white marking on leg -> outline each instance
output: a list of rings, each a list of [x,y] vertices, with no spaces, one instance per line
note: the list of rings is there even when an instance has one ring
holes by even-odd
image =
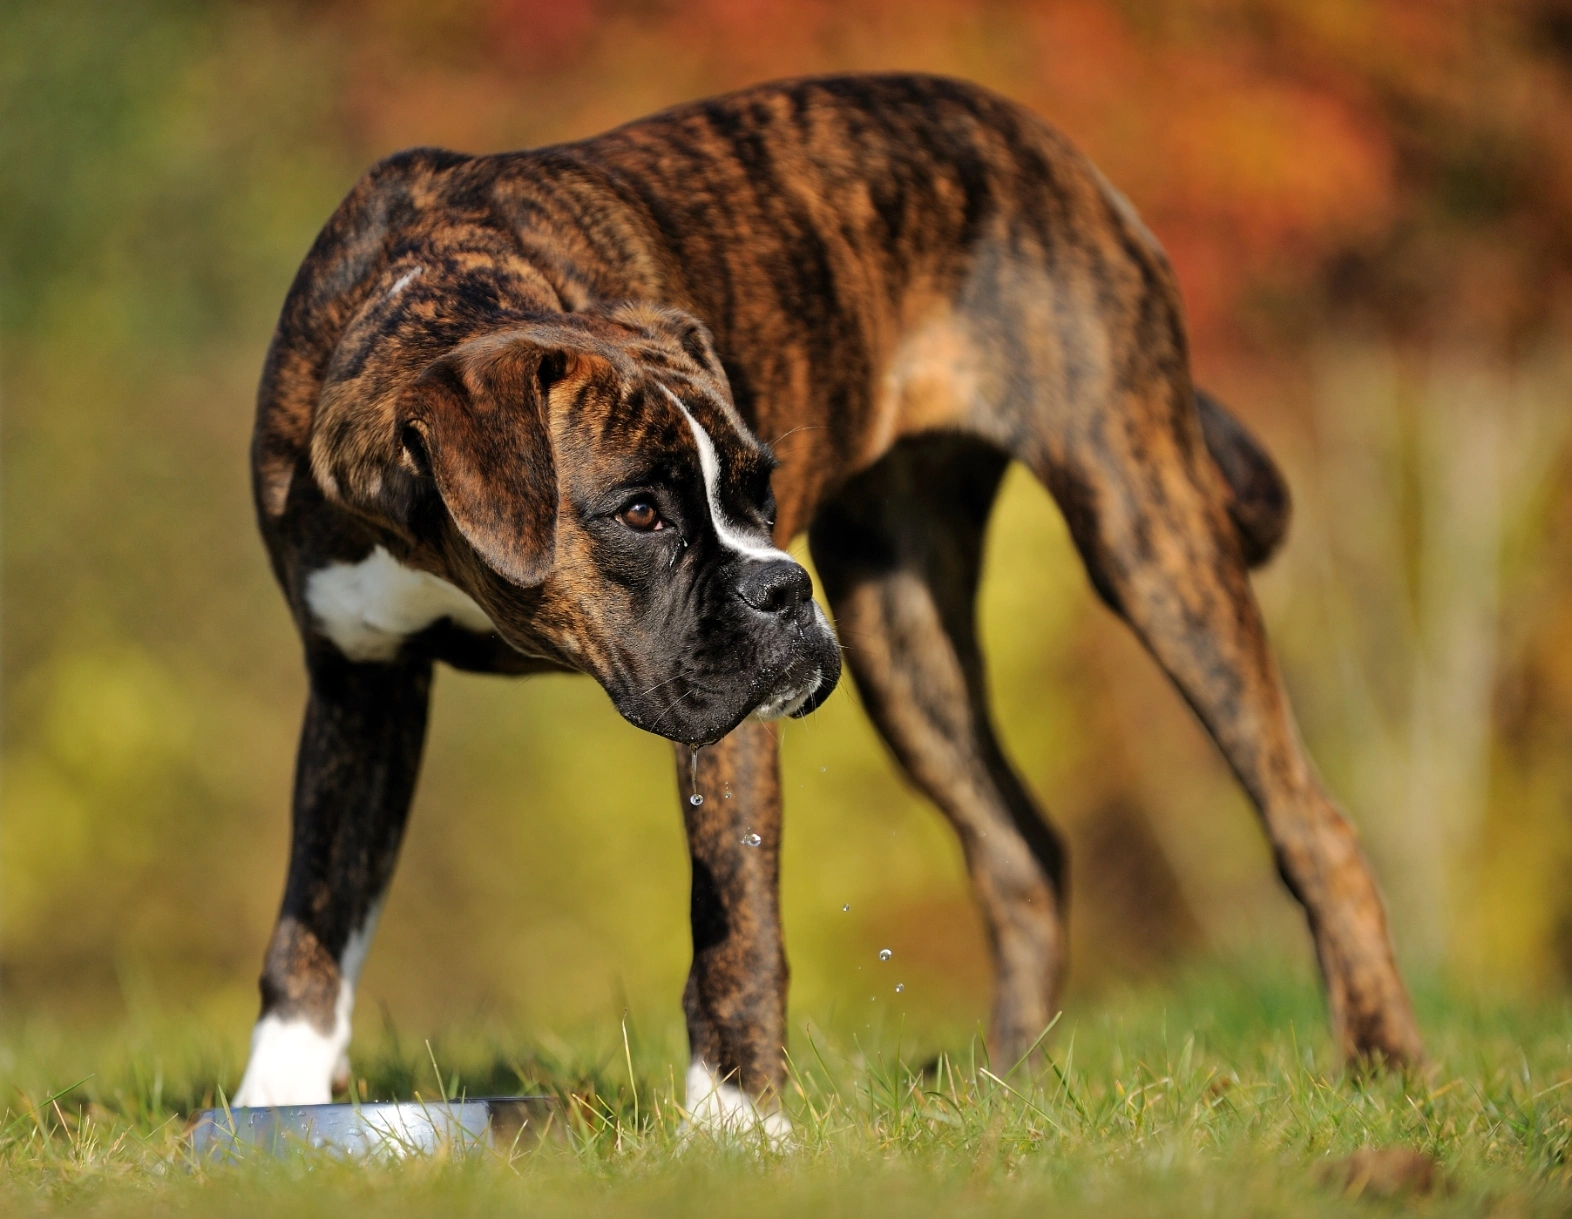
[[[483,609],[462,590],[436,576],[399,564],[384,547],[378,546],[359,563],[332,563],[310,574],[306,583],[306,602],[324,633],[349,659],[359,661],[391,661],[406,638],[447,617],[464,629],[484,634],[497,630]]]
[[[724,1080],[705,1061],[694,1059],[686,1074],[685,1112],[688,1124],[713,1136],[738,1138],[762,1131],[772,1147],[779,1147],[792,1132],[791,1122],[783,1112],[761,1113],[754,1099],[740,1088]]]
[[[339,965],[341,979],[339,992],[335,1002],[334,1034],[340,1045],[339,1054],[334,1064],[332,1084],[349,1086],[349,1062],[347,1052],[351,1036],[351,1021],[356,988],[383,906],[379,900],[370,910],[361,926],[348,937]]]
[[[355,987],[382,909],[379,902],[369,913],[362,926],[349,936],[339,963],[340,980],[331,1032],[324,1033],[309,1019],[265,1014],[254,1028],[248,1065],[232,1103],[240,1107],[268,1107],[330,1103],[335,1081],[348,1085],[348,1056]]]
[[[332,1078],[342,1050],[332,1034],[324,1034],[310,1021],[297,1018],[283,1018],[270,1014],[260,1019],[254,1029],[246,1073],[231,1103],[239,1107],[267,1107],[331,1103]]]
[[[692,432],[698,451],[708,504],[716,532],[723,544],[749,558],[763,562],[784,560],[793,561],[790,555],[771,545],[761,545],[748,539],[739,531],[739,527],[726,516],[719,495],[720,468],[717,454],[710,436],[678,397],[662,383],[661,389],[682,414]]]

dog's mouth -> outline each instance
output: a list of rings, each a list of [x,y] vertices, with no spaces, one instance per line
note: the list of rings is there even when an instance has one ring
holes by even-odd
[[[806,681],[774,693],[758,705],[753,714],[759,719],[768,721],[784,718],[799,718],[811,710],[810,703],[814,696],[824,684],[825,674],[817,668]]]
[[[798,632],[808,646],[777,683],[776,688],[757,705],[753,713],[758,719],[767,721],[785,718],[801,718],[821,705],[838,684],[841,668],[840,648],[834,631],[822,609],[814,601],[811,605],[811,626],[806,635]]]
[[[805,716],[824,702],[837,686],[841,672],[840,646],[823,612],[816,605],[793,634],[788,648],[778,639],[766,648],[741,645],[723,656],[723,666],[709,667],[679,661],[679,672],[652,682],[638,693],[607,687],[622,715],[635,726],[672,740],[699,746],[713,744],[747,719],[770,721]]]
[[[834,690],[839,681],[841,668],[840,649],[833,631],[819,606],[813,605],[814,629],[813,645],[781,678],[774,689],[758,703],[753,712],[756,718],[767,721],[788,718],[801,718],[820,706]]]

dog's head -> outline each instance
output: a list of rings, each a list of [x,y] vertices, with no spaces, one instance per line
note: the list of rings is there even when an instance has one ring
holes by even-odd
[[[312,472],[328,497],[396,535],[411,561],[458,585],[483,607],[509,643],[523,651],[546,655],[596,676],[628,721],[672,740],[696,744],[716,741],[748,716],[801,716],[827,698],[840,676],[839,648],[804,568],[774,545],[773,457],[740,420],[708,332],[688,314],[632,305],[592,313],[527,316],[459,343],[427,362],[414,378],[368,399],[364,377],[330,378],[312,431]]]

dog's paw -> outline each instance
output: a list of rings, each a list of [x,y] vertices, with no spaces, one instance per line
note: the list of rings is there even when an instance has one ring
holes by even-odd
[[[231,1102],[235,1107],[267,1107],[324,1104],[332,1102],[332,1081],[346,1049],[338,1037],[320,1032],[310,1021],[268,1015],[259,1020],[254,1030],[250,1057],[242,1082]]]
[[[682,1129],[684,1138],[700,1133],[715,1139],[745,1143],[765,1141],[771,1149],[780,1149],[790,1137],[793,1128],[786,1114],[778,1110],[762,1112],[754,1099],[739,1087],[724,1080],[706,1063],[696,1060],[690,1066],[686,1076],[685,1120]]]

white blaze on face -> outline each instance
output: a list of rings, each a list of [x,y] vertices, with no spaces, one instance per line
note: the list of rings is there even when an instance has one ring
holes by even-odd
[[[662,383],[661,389],[684,417],[694,438],[699,456],[709,509],[716,532],[723,545],[751,559],[761,562],[792,561],[791,556],[770,544],[762,544],[747,538],[726,514],[720,498],[720,468],[717,454],[710,436],[678,397]]]
[[[359,563],[332,563],[312,573],[307,580],[305,599],[324,634],[352,661],[385,661],[393,659],[405,639],[445,617],[464,629],[483,634],[494,632],[496,628],[482,608],[462,590],[436,576],[399,564],[384,547],[378,546]]]
[[[715,1070],[701,1060],[693,1060],[687,1072],[684,1110],[688,1125],[716,1137],[744,1138],[762,1131],[772,1147],[779,1147],[790,1134],[793,1125],[783,1112],[762,1113],[753,1098],[738,1087],[721,1079]]]
[[[231,1104],[240,1107],[272,1107],[331,1103],[334,1083],[347,1084],[349,1072],[348,1056],[355,988],[381,912],[380,903],[371,910],[361,927],[348,938],[339,963],[340,981],[331,1032],[323,1033],[311,1020],[267,1014],[254,1027],[248,1066]]]

